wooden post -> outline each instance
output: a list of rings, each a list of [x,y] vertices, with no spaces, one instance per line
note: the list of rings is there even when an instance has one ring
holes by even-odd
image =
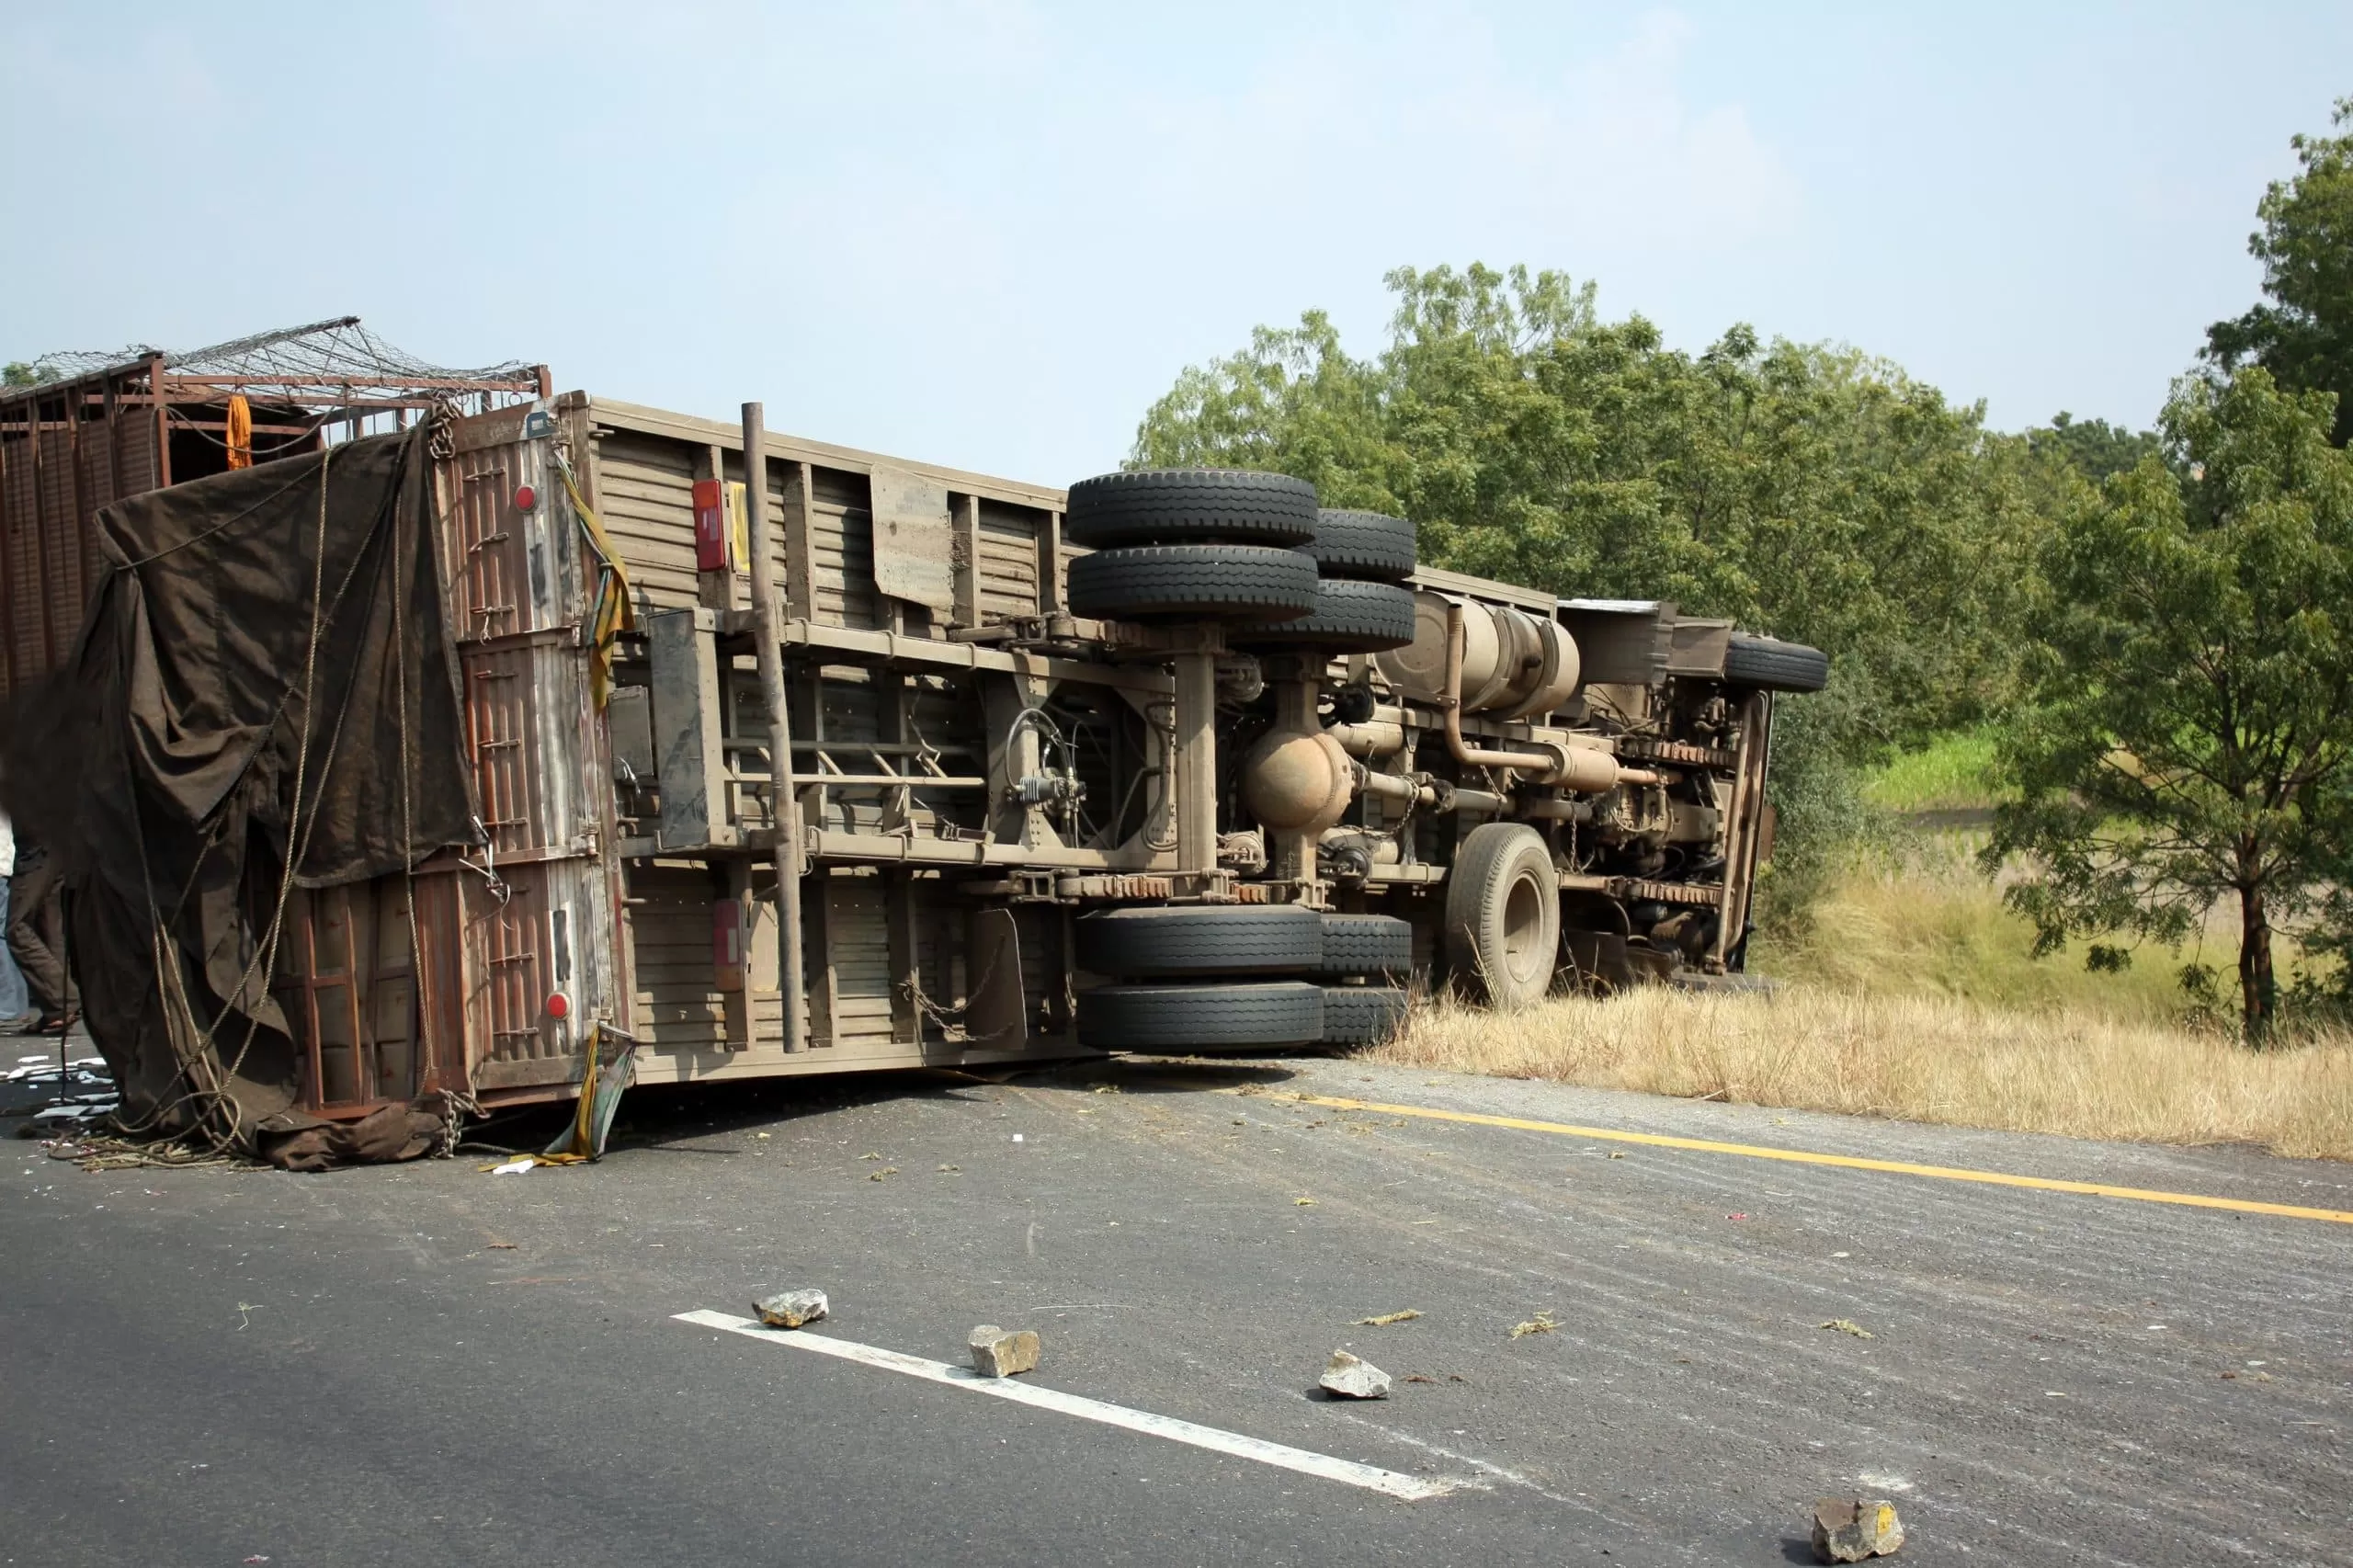
[[[789,472],[784,511],[784,562],[788,614],[813,621],[819,619],[814,579],[815,542],[813,473],[812,465],[802,461]]]
[[[155,453],[152,472],[155,489],[168,487],[172,483],[169,450],[169,433],[167,398],[164,360],[161,355],[150,355],[146,361],[148,387],[153,410]]]
[[[1062,573],[1063,513],[1051,510],[1040,532],[1038,542],[1038,602],[1040,613],[1049,615],[1058,613],[1063,608],[1061,580]]]
[[[760,686],[769,724],[772,813],[777,835],[774,854],[779,915],[779,971],[783,1011],[782,1049],[790,1053],[805,1051],[808,1044],[806,998],[802,988],[801,825],[793,787],[793,763],[782,658],[774,568],[770,554],[766,498],[764,410],[759,403],[745,403],[742,409],[748,532],[752,562],[752,610]]]
[[[28,442],[26,449],[29,471],[28,493],[29,496],[36,593],[41,631],[39,674],[46,674],[59,664],[56,649],[56,584],[51,562],[45,478],[46,461],[43,449],[40,389],[35,388],[28,395]]]
[[[954,514],[950,555],[953,572],[953,597],[952,625],[975,628],[982,623],[979,496],[967,494]]]

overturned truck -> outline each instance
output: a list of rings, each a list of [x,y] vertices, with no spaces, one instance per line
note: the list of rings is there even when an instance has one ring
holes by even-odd
[[[407,606],[428,606],[446,641],[359,671],[399,707],[398,746],[438,745],[461,784],[460,832],[420,835],[409,790],[359,790],[353,811],[401,812],[398,864],[353,881],[309,873],[299,845],[278,912],[247,890],[237,954],[196,956],[170,1068],[217,1046],[219,1015],[244,1009],[283,1040],[287,1108],[346,1119],[438,1089],[479,1106],[573,1095],[599,1051],[628,1041],[638,1083],[1021,1061],[1117,1051],[1275,1052],[1371,1042],[1396,1027],[1416,988],[1518,1006],[1563,983],[1714,983],[1743,969],[1754,880],[1774,835],[1766,784],[1775,693],[1821,687],[1823,655],[1654,603],[1554,597],[1419,564],[1410,522],[1319,506],[1304,482],[1247,472],[1126,472],[1053,490],[765,433],[752,407],[740,428],[572,392],[381,439],[424,454],[418,549],[433,564]],[[369,767],[426,783],[432,762],[376,746]],[[171,492],[261,483],[271,464]]]

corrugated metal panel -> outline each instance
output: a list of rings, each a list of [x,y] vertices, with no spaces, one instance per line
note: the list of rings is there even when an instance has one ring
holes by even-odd
[[[405,877],[387,876],[370,881],[300,892],[289,909],[289,938],[299,973],[278,994],[307,1058],[306,1105],[316,1111],[354,1112],[414,1097],[433,1075],[421,1032]]]
[[[1038,582],[1039,540],[1048,516],[1041,512],[983,499],[979,510],[979,605],[983,623],[994,618],[1033,615],[1039,612]]]
[[[492,853],[513,856],[552,843],[543,787],[545,772],[534,745],[540,733],[531,646],[471,650],[463,655],[467,733],[483,823],[491,836]]]
[[[513,868],[506,880],[506,897],[471,898],[466,935],[472,986],[468,997],[468,1033],[477,1043],[481,1062],[508,1063],[574,1056],[558,1028],[546,1017],[545,1003],[553,984],[544,867],[528,865]]]
[[[477,1089],[561,1085],[578,1075],[580,1044],[600,1017],[631,1028],[633,1010],[620,986],[624,966],[613,895],[617,869],[607,858],[611,825],[605,723],[589,700],[585,651],[577,639],[587,580],[578,529],[553,457],[554,431],[521,439],[529,411],[512,410],[460,422],[451,436],[455,453],[436,465],[443,547],[467,717],[467,742],[490,839],[482,868],[498,880],[467,874],[464,886],[464,1032]],[[571,1021],[560,1025],[546,1016],[549,996],[565,995]],[[564,435],[579,448],[574,414]]]
[[[654,865],[640,862],[629,869],[628,928],[634,956],[635,1033],[648,1047],[659,1050],[717,1050],[725,1045],[724,998],[718,987],[713,954],[713,904],[716,898],[711,873],[705,866]]]
[[[892,988],[884,888],[878,878],[830,878],[824,881],[826,958],[822,984],[831,1016],[831,1039],[835,1046],[891,1038],[892,1031]]]
[[[13,433],[0,436],[0,545],[6,552],[0,566],[8,583],[6,660],[9,689],[46,671],[46,585],[40,559],[34,484],[33,446],[28,435]]]
[[[682,608],[698,603],[690,485],[700,472],[696,449],[680,442],[617,430],[597,443],[597,511],[628,570],[641,607]]]
[[[76,504],[74,477],[79,462],[71,429],[59,426],[40,431],[39,496],[42,546],[50,584],[50,616],[44,668],[53,669],[68,657],[87,593],[82,543],[88,521]]]

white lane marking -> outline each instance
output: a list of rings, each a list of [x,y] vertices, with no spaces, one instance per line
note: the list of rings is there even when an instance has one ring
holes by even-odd
[[[886,1349],[801,1331],[775,1331],[753,1321],[705,1309],[674,1314],[676,1321],[738,1334],[769,1346],[813,1351],[1251,1460],[1413,1501],[1440,1496],[1462,1484],[1455,1480],[1419,1478],[1152,1413],[1140,1411],[1008,1379],[983,1379],[968,1369]]]

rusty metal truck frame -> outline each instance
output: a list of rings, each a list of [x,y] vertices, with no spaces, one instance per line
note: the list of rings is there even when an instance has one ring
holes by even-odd
[[[485,846],[429,863],[415,881],[422,930],[419,1067],[395,1081],[369,1070],[359,974],[316,960],[362,950],[353,938],[306,943],[308,990],[343,1013],[313,1035],[354,1054],[317,1108],[348,1114],[435,1084],[471,1090],[485,1103],[570,1093],[591,1027],[634,1040],[640,1083],[1060,1058],[1120,1043],[1083,1028],[1081,997],[1106,979],[1082,969],[1074,932],[1091,911],[1151,906],[1385,912],[1409,924],[1416,984],[1472,982],[1445,926],[1451,855],[1482,823],[1522,823],[1543,840],[1562,913],[1542,974],[1609,982],[1738,969],[1756,864],[1770,848],[1764,788],[1773,696],[1725,684],[1730,627],[1657,605],[1576,601],[1421,566],[1411,573],[1422,636],[1400,653],[1236,655],[1236,631],[1211,619],[1100,620],[1071,614],[1066,493],[759,431],[747,477],[745,428],[575,393],[453,423],[436,473],[450,623],[460,654]],[[1238,741],[1288,728],[1342,758],[1346,816],[1286,833],[1247,820]],[[597,560],[589,517],[628,575],[637,624],[615,648],[610,701],[595,705],[582,630]],[[304,918],[396,933],[397,880],[313,902]],[[1493,631],[1467,634],[1464,619],[1537,638],[1535,656],[1498,674]],[[1486,699],[1461,687],[1484,649]],[[1585,669],[1561,687],[1555,642]]]
[[[547,394],[545,371],[474,373],[468,415],[441,386],[279,387],[289,451],[313,448],[333,419],[434,417],[436,541],[460,678],[480,841],[390,878],[298,893],[276,988],[301,1039],[308,1109],[345,1118],[443,1089],[487,1106],[573,1095],[593,1042],[631,1041],[641,1084],[1044,1060],[1103,1050],[1347,1045],[1392,1025],[1404,990],[1458,989],[1515,1004],[1558,984],[1723,977],[1742,968],[1755,873],[1773,834],[1766,790],[1774,691],[1819,684],[1820,655],[1648,603],[1573,600],[1414,563],[1411,525],[1373,517],[1404,553],[1354,591],[1404,618],[1385,641],[1271,637],[1247,615],[1085,612],[1086,528],[1067,492],[765,432],[595,397]],[[177,426],[176,398],[227,396],[231,374],[176,388],[160,355],[17,396],[22,430],[0,430],[0,492],[14,606],[44,605],[38,635],[17,616],[12,687],[51,665],[87,574],[86,516],[108,497],[170,482],[164,445],[215,434]],[[611,574],[625,575],[634,623],[609,639],[592,631],[592,602]],[[1325,952],[1269,956],[1310,928],[1327,932]],[[1327,562],[1303,574],[1313,606],[1332,588]]]

